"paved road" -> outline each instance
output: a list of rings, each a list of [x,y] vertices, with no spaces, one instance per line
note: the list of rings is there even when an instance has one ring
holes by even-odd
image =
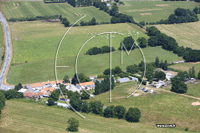
[[[5,61],[3,67],[2,72],[0,76],[0,89],[7,90],[9,88],[13,88],[13,86],[9,86],[3,85],[3,81],[5,77],[6,73],[6,71],[8,68],[9,62],[11,59],[11,48],[10,44],[9,31],[8,26],[5,19],[1,13],[0,14],[0,21],[3,23],[4,27],[5,32],[4,30],[4,32],[6,36],[6,54],[5,58],[6,56]]]

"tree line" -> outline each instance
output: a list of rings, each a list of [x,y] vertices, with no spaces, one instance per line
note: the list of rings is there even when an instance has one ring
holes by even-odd
[[[49,16],[45,15],[46,16],[40,16],[32,17],[28,17],[24,18],[26,17],[20,18],[11,18],[7,20],[13,22],[20,21],[30,21],[41,20],[54,19],[58,19],[59,17],[59,15],[53,15]]]
[[[148,45],[153,47],[158,46],[162,46],[163,49],[171,51],[179,56],[182,56],[185,61],[188,62],[195,62],[200,61],[200,50],[194,50],[190,48],[186,47],[185,49],[183,46],[180,47],[174,38],[166,35],[166,34],[160,32],[156,27],[152,26],[146,28],[147,34],[151,37],[148,40]]]
[[[112,51],[115,51],[114,47],[104,46],[100,47],[102,48],[94,47],[90,48],[86,53],[86,55],[93,55],[100,54],[101,52],[101,54],[105,53],[109,53],[111,48]]]
[[[126,108],[120,105],[116,106],[116,107],[112,105],[107,107],[104,110],[104,104],[99,101],[91,101],[89,104],[87,101],[83,101],[77,97],[76,96],[72,96],[70,100],[70,104],[75,110],[86,113],[90,113],[91,112],[97,115],[99,115],[108,118],[112,118],[125,119],[129,122],[139,122],[140,116],[141,118],[141,113],[139,109],[138,108],[134,108],[130,107],[127,112],[126,109]]]

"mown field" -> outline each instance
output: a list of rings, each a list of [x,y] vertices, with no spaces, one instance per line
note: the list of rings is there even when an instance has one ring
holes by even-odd
[[[176,8],[181,7],[179,8],[184,8],[192,10],[196,7],[194,6],[198,6],[200,4],[193,2],[184,2],[176,1],[178,2],[170,1],[172,2],[158,1],[124,1],[125,5],[123,6],[119,6],[119,12],[126,13],[124,14],[132,15],[135,21],[139,22],[141,21],[150,22],[154,22],[159,21],[162,19],[166,19],[170,16],[169,15],[173,13]],[[150,14],[145,14],[145,13],[149,13]]]
[[[130,92],[132,92],[136,89],[136,85],[135,87],[132,82],[128,82],[130,83],[126,83],[119,85],[121,86],[115,87],[112,91],[112,101],[113,102],[109,103],[109,92],[104,93],[96,96],[95,97],[94,99],[90,99],[89,101],[94,100],[101,100],[104,104],[105,106],[114,105],[122,105],[127,108],[132,107],[136,107],[140,109],[142,113],[141,122],[147,123],[153,125],[157,123],[174,123],[176,124],[178,128],[181,128],[190,127],[188,128],[194,131],[200,132],[200,119],[199,110],[198,112],[199,107],[197,106],[191,106],[192,102],[196,102],[196,99],[193,99],[181,96],[177,94],[165,93],[159,90],[155,91],[153,91],[157,93],[151,94],[142,94],[141,96],[135,97],[132,96],[127,99],[126,97],[128,96]]]
[[[195,22],[191,23],[187,23],[171,25],[155,25],[161,32],[173,37],[175,38],[178,43],[179,46],[190,47],[194,49],[200,49],[200,44],[199,40],[200,32],[200,22]]]
[[[22,132],[26,133],[30,132],[34,133],[45,132],[43,133],[56,132],[63,133],[68,126],[67,122],[70,117],[73,117],[79,120],[79,132],[123,132],[127,132],[158,133],[162,132],[169,133],[177,133],[185,131],[179,127],[174,129],[166,128],[157,128],[155,124],[151,123],[147,123],[142,120],[138,123],[129,123],[124,120],[120,120],[112,118],[106,118],[92,114],[82,114],[87,118],[83,119],[75,113],[65,108],[53,107],[49,107],[45,105],[31,102],[27,102],[26,99],[24,100],[10,100],[6,102],[6,106],[2,112],[1,125],[1,129],[8,131],[11,129],[15,132]],[[142,114],[144,116],[143,111]]]
[[[8,2],[2,2],[1,7],[6,16],[7,19],[13,18],[17,18],[43,16],[48,15],[46,16],[55,15],[61,15],[65,17],[67,17],[71,24],[72,23],[73,23],[81,17],[82,16],[76,16],[75,13],[77,14],[80,13],[83,17],[83,15],[87,15],[87,17],[85,20],[89,21],[90,20],[94,17],[96,18],[97,22],[110,22],[110,18],[111,18],[108,14],[94,7],[76,8],[73,7],[66,3],[58,3],[46,4],[42,1],[12,1]]]
[[[29,83],[40,82],[48,80],[55,80],[54,69],[54,60],[58,45],[62,36],[68,28],[64,28],[61,24],[52,23],[36,22],[23,22],[21,23],[9,23],[11,28],[13,49],[13,55],[11,67],[7,77],[7,82],[11,84],[17,84],[18,82],[25,83]],[[103,25],[83,27],[76,27],[72,28],[63,41],[58,54],[58,66],[69,66],[69,68],[58,68],[58,78],[62,80],[65,75],[73,76],[75,72],[75,61],[79,50],[86,40],[95,35],[96,37],[85,45],[81,51],[78,60],[78,73],[83,72],[89,76],[98,74],[102,74],[105,69],[109,67],[109,54],[101,54],[93,56],[84,55],[88,49],[95,46],[100,47],[105,45],[109,46],[109,39],[107,34],[98,36],[97,34],[107,31],[115,31],[123,33],[127,36],[130,32],[135,40],[139,37],[143,37],[148,38],[148,36],[140,29],[133,27],[128,24],[110,24],[108,25]],[[124,59],[123,65],[124,66],[120,65],[121,53],[120,51],[116,51],[112,53],[112,67],[119,66],[125,71],[127,65],[129,65],[137,63],[137,64],[143,60],[142,55],[139,49],[135,49],[135,50],[131,52],[129,56],[123,51]],[[158,55],[160,59],[165,60],[165,58],[169,62],[181,60],[181,58],[171,52],[164,50],[160,47],[149,47],[142,49],[147,62],[153,62]],[[120,44],[124,37],[117,35],[113,35],[112,42],[112,46],[117,50]],[[139,35],[135,34],[139,31]],[[29,63],[24,63],[27,61]]]

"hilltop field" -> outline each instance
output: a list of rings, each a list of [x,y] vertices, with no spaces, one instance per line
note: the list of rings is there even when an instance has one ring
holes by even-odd
[[[124,13],[128,15],[132,15],[135,21],[139,22],[142,21],[149,22],[153,22],[160,21],[161,19],[165,19],[164,20],[168,18],[170,14],[172,14],[176,8],[183,8],[193,10],[196,6],[200,5],[199,4],[195,2],[177,1],[122,1],[126,4],[123,6],[119,6],[119,12]]]
[[[46,4],[42,1],[11,1],[7,2],[2,2],[2,4],[0,6],[7,19],[13,18],[17,18],[43,16],[48,15],[46,16],[57,15],[62,15],[63,17],[67,17],[71,24],[72,23],[79,19],[82,16],[87,15],[87,17],[85,20],[85,21],[89,21],[94,17],[96,18],[97,22],[110,22],[110,18],[111,18],[108,14],[94,7],[85,7],[75,8],[71,6],[67,3],[58,3]],[[80,13],[82,15],[76,16],[78,15],[75,15]]]
[[[55,55],[57,50],[58,45],[62,37],[68,28],[64,28],[63,24],[57,23],[50,23],[38,21],[33,22],[9,23],[12,35],[13,55],[11,66],[7,78],[7,82],[11,84],[17,84],[18,82],[25,83],[32,83],[46,81],[55,79],[54,70]],[[136,49],[131,52],[129,56],[123,51],[124,61],[123,65],[120,65],[121,53],[118,49],[122,40],[126,36],[130,33],[135,40],[140,37],[144,37],[148,39],[148,37],[143,30],[135,26],[124,23],[125,24],[112,24],[92,26],[80,27],[73,27],[69,32],[64,39],[59,51],[58,56],[58,66],[69,66],[69,68],[58,68],[58,78],[62,80],[65,75],[72,77],[76,71],[74,70],[76,57],[81,47],[87,40],[93,36],[95,36],[95,38],[88,42],[83,48],[80,53],[78,60],[78,72],[84,72],[88,76],[100,74],[107,68],[109,68],[109,53],[105,54],[101,54],[90,56],[85,54],[88,49],[95,46],[98,47],[105,46],[105,45],[109,46],[109,39],[107,34],[102,35],[98,36],[97,33],[100,33],[108,31],[114,31],[124,33],[125,36],[113,35],[112,40],[112,46],[117,50],[112,53],[112,67],[119,66],[124,70],[126,69],[126,66],[133,64],[137,64],[143,60],[142,55],[139,49]],[[147,47],[142,50],[146,58],[146,62],[153,62],[158,55],[159,59],[166,60],[169,62],[182,60],[181,58],[171,52],[164,50],[160,47]],[[137,33],[138,31],[139,35]]]

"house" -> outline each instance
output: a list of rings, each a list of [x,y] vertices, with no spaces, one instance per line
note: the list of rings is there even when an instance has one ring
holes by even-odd
[[[21,89],[17,92],[24,93],[28,90],[26,89]]]
[[[40,93],[41,92],[45,95],[50,95],[55,89],[51,87],[48,87],[46,88],[41,89]]]
[[[86,82],[78,84],[75,86],[79,89],[85,89],[87,86],[87,90],[94,89],[95,89],[95,83],[92,81],[88,82]]]
[[[25,98],[31,98],[37,100],[40,98],[43,98],[43,93],[41,92],[33,92],[27,91],[23,94]]]
[[[152,85],[157,88],[161,88],[160,87],[165,85],[165,82],[164,81],[160,81],[160,80]]]
[[[95,82],[96,80],[94,79],[98,77],[96,76],[91,76],[93,77],[89,77],[91,81]]]
[[[124,78],[120,78],[116,80],[119,81],[121,83],[125,82],[129,82],[130,80],[130,79],[126,77]]]

